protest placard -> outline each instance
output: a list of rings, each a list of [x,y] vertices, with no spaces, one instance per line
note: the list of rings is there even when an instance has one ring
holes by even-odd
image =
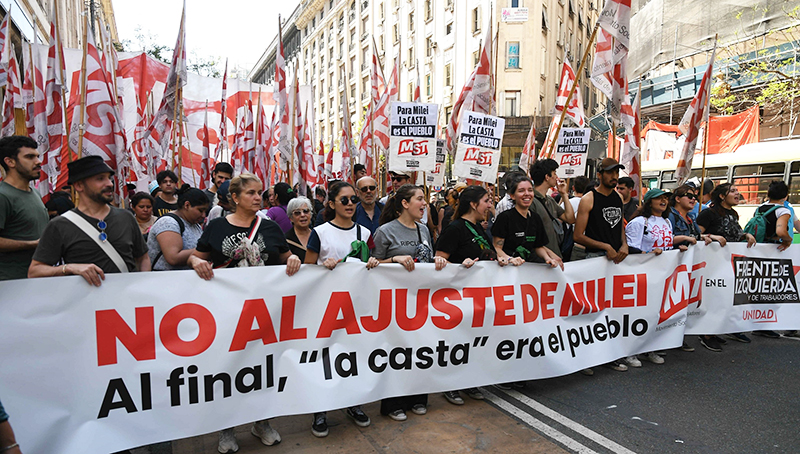
[[[503,118],[492,116],[470,111],[464,111],[461,118],[459,138],[453,170],[455,176],[486,182],[496,182],[505,122]]]
[[[559,166],[557,170],[557,174],[559,178],[571,178],[584,175],[586,171],[586,166],[591,129],[587,128],[561,128],[559,135],[554,159],[558,162]]]
[[[390,109],[391,114],[390,132],[389,165],[388,170],[393,171],[433,171],[436,164],[436,134],[438,111],[438,105],[432,104],[393,102]]]

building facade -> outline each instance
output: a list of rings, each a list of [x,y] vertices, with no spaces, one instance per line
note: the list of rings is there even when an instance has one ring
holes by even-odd
[[[328,143],[339,134],[343,113],[350,116],[354,129],[358,128],[370,99],[370,65],[373,41],[381,60],[387,81],[395,63],[395,56],[400,56],[399,79],[399,100],[410,101],[419,79],[422,101],[440,104],[442,126],[446,124],[461,89],[477,63],[490,23],[495,39],[497,114],[507,118],[506,147],[500,167],[506,168],[516,163],[534,116],[538,117],[539,142],[543,141],[554,103],[564,56],[569,55],[576,70],[597,17],[596,2],[588,0],[320,0],[303,0],[283,27],[287,74],[292,73],[296,62],[301,82],[313,86],[317,137]],[[277,38],[266,50],[249,75],[252,81],[260,83],[273,83]],[[588,117],[594,110],[599,98],[585,77],[581,85]],[[343,112],[340,101],[346,89],[349,104]],[[514,21],[504,20],[504,13],[513,15]]]

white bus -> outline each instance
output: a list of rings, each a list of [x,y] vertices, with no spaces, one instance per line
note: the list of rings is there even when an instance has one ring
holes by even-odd
[[[800,139],[753,143],[742,146],[733,153],[709,155],[706,158],[706,176],[717,184],[730,181],[741,193],[742,201],[736,208],[743,226],[751,218],[756,207],[764,201],[769,184],[774,180],[783,180],[789,187],[789,201],[794,207],[796,213],[800,216]],[[672,191],[678,186],[675,176],[678,159],[645,161],[642,165],[642,183],[645,188],[659,188]],[[702,155],[694,155],[691,176],[701,178],[702,164]]]

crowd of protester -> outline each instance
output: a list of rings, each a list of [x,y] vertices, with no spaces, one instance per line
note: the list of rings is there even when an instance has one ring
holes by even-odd
[[[41,164],[34,139],[14,135],[0,140],[0,163],[6,175],[0,185],[0,280],[72,275],[81,275],[91,286],[100,286],[108,273],[193,269],[199,278],[212,280],[215,269],[257,266],[284,266],[287,276],[297,273],[303,263],[333,269],[345,260],[360,261],[368,268],[398,263],[412,274],[417,263],[433,263],[437,271],[449,266],[471,267],[478,261],[492,261],[503,267],[533,262],[564,269],[564,262],[601,257],[620,264],[630,254],[659,254],[674,248],[685,250],[698,243],[746,242],[751,247],[757,239],[742,228],[735,208],[741,199],[736,189],[726,182],[715,187],[709,179],[702,188],[706,208],[698,209],[699,184],[684,184],[672,192],[651,188],[640,200],[630,196],[634,181],[619,174],[624,167],[610,157],[601,160],[594,180],[582,176],[574,179],[571,199],[568,184],[555,176],[558,165],[553,159],[536,160],[527,171],[509,171],[504,177],[504,196],[499,198],[492,187],[459,183],[428,196],[423,188],[411,184],[411,173],[389,172],[393,191],[379,201],[379,183],[357,166],[353,184],[339,180],[307,192],[314,200],[298,195],[298,188],[282,182],[268,188],[253,174],[236,175],[229,163],[219,162],[212,171],[211,187],[204,191],[183,184],[170,169],[159,173],[147,192],[130,193],[122,209],[114,206],[113,172],[100,157],[88,156],[68,163],[69,190],[77,196],[77,207],[68,191],[51,194],[46,205],[30,185],[40,178]],[[770,183],[765,203],[756,210],[767,228],[760,241],[775,243],[780,251],[788,248],[800,223],[787,200],[788,188],[781,180]],[[427,410],[428,395],[414,395],[382,399],[379,413],[399,422],[408,419],[407,411],[422,416]],[[642,366],[641,359],[657,364],[665,363],[662,353],[652,352],[615,361],[606,365],[617,371]],[[0,404],[0,452],[20,452]],[[250,432],[268,446],[282,439],[266,419],[254,423]],[[464,404],[461,392],[472,399],[484,399],[479,388],[446,391],[443,397],[456,406]],[[219,436],[219,453],[234,452],[239,449],[233,429],[224,429]],[[314,413],[310,430],[316,437],[325,437],[329,430],[326,412]],[[344,410],[358,426],[367,427],[372,422],[359,405]],[[719,353],[726,340],[719,336],[700,336],[700,346]],[[731,333],[727,339],[750,343],[745,333]],[[768,338],[781,337],[773,331],[755,331]],[[504,383],[499,388],[521,387],[525,383]],[[681,349],[690,353],[694,348],[685,341]],[[582,374],[593,375],[593,369],[583,369]],[[796,330],[783,335],[798,337]]]

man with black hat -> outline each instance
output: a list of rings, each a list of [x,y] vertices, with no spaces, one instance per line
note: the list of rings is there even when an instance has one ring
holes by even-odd
[[[49,220],[48,212],[41,200],[40,195],[31,189],[30,182],[40,179],[41,163],[37,149],[38,144],[34,139],[24,136],[11,136],[0,139],[0,164],[6,173],[6,177],[0,184],[0,280],[23,279],[27,277],[27,271],[39,239]]]
[[[580,200],[575,226],[574,235],[575,243],[582,245],[586,248],[586,259],[590,258],[604,256],[615,263],[619,263],[627,257],[628,253],[627,241],[624,226],[623,201],[616,189],[619,178],[619,170],[625,168],[614,159],[607,156],[601,163],[597,171],[598,186],[585,194]],[[607,365],[613,369],[619,371],[626,371],[628,367],[619,360],[615,360]],[[592,369],[585,369],[580,372],[587,375],[592,375]]]
[[[142,271],[150,271],[151,267],[146,245],[133,215],[129,211],[109,206],[114,198],[113,170],[98,156],[87,156],[68,164],[69,182],[78,194],[78,207],[52,220],[47,226],[40,240],[28,272],[28,278],[68,275],[80,275],[93,286],[99,286],[107,273]]]

